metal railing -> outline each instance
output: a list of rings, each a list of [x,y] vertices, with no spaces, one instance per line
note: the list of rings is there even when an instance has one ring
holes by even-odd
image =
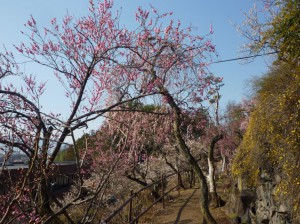
[[[100,224],[107,224],[111,222],[115,216],[122,212],[124,208],[128,205],[129,206],[128,217],[128,221],[127,223],[133,224],[137,224],[139,219],[147,212],[156,204],[159,202],[162,202],[162,206],[164,210],[165,208],[165,195],[167,195],[172,191],[180,188],[180,183],[176,183],[178,184],[167,191],[166,191],[164,183],[164,181],[176,175],[178,175],[178,172],[174,173],[173,173],[166,176],[162,176],[159,180],[152,183],[142,188],[135,192],[133,192],[132,188],[130,191],[130,197],[121,205],[113,212],[110,215],[100,222]],[[154,185],[156,184],[161,184],[162,188],[161,195],[160,197],[156,198],[156,200],[141,212],[133,218],[133,210],[134,208],[133,203],[133,199],[137,197],[143,191],[148,189]],[[182,182],[183,183],[188,181],[188,180],[188,179]]]

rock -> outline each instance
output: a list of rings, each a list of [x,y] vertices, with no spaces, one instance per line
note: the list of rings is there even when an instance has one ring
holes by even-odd
[[[233,185],[230,190],[230,192],[226,203],[224,207],[224,209],[225,213],[229,216],[241,216],[245,213],[239,190],[238,190],[237,186]]]
[[[277,186],[281,181],[281,177],[280,175],[263,171],[260,176],[259,183],[254,192],[250,190],[243,190],[240,192],[237,186],[232,186],[228,199],[225,206],[225,211],[227,215],[232,216],[234,215],[239,217],[239,220],[237,219],[232,222],[236,223],[243,223],[260,224],[264,223],[269,224],[287,224],[291,223],[291,206],[290,208],[291,201],[285,201],[288,200],[275,193]]]
[[[237,186],[232,186],[228,199],[225,205],[225,211],[228,216],[233,216],[233,215],[237,216],[237,220],[240,220],[240,222],[234,222],[237,223],[250,223],[250,219],[249,210],[251,206],[250,206],[255,200],[255,192],[254,192],[250,190],[244,190],[240,192]]]
[[[290,223],[290,213],[291,209],[283,199],[278,198],[278,195],[275,195],[276,187],[281,181],[281,176],[277,174],[268,173],[263,171],[261,175],[260,183],[256,189],[255,216],[257,223],[284,224]]]
[[[281,176],[277,174],[276,174],[274,178],[275,178],[276,185],[277,183],[278,185],[281,181]]]
[[[280,204],[278,211],[278,212],[283,213],[288,213],[289,212],[289,208],[285,205],[284,204]]]

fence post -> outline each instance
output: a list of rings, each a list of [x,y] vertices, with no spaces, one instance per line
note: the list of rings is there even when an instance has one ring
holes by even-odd
[[[163,209],[165,209],[165,199],[164,201],[165,191],[164,180],[164,176],[163,174],[161,178],[162,192],[162,201]]]
[[[130,201],[129,208],[129,213],[128,222],[131,223],[132,219],[132,213],[133,201],[132,203],[133,199],[133,197]],[[130,197],[133,195],[133,191],[134,190],[130,189]]]

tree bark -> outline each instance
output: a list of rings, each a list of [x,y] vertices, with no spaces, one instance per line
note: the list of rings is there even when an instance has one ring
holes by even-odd
[[[206,178],[196,160],[191,153],[189,148],[184,140],[180,130],[180,126],[182,122],[181,117],[181,111],[171,95],[167,92],[166,91],[163,95],[167,96],[168,102],[174,113],[175,117],[175,119],[173,127],[174,133],[178,147],[182,152],[187,160],[190,164],[194,170],[199,179],[201,196],[200,199],[200,207],[204,218],[208,224],[217,224],[217,223],[210,213],[208,205],[209,203],[209,196],[208,187],[206,182]]]
[[[220,171],[224,172],[225,171],[226,163],[226,158],[222,153],[222,170]]]
[[[213,157],[214,153],[215,144],[220,140],[223,138],[223,134],[215,135],[211,142],[208,155],[208,165],[209,169],[208,178],[207,177],[209,187],[210,201],[210,206],[215,207],[221,206],[220,205],[220,199],[218,195],[216,189],[215,176],[215,172],[214,155]]]

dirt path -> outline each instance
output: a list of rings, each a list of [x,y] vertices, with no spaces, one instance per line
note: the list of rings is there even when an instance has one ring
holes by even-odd
[[[200,195],[199,189],[189,189],[180,191],[180,197],[177,192],[173,192],[173,194],[171,194],[171,198],[166,200],[166,206],[165,210],[161,209],[162,205],[160,204],[155,207],[154,212],[152,209],[151,215],[149,214],[143,221],[138,223],[151,224],[198,224],[202,223],[202,215],[200,211],[199,199]],[[229,224],[231,223],[226,217],[221,208],[212,208],[211,211],[218,224]]]

